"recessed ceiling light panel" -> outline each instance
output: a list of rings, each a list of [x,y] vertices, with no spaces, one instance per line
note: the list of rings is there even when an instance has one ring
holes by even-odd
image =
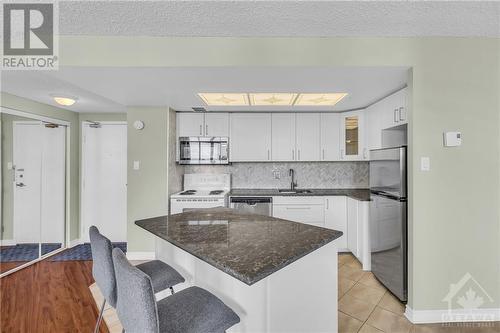
[[[292,106],[298,94],[292,93],[249,93],[250,104],[257,106]]]
[[[294,104],[296,106],[332,106],[336,104],[348,94],[346,93],[301,93],[297,98]]]
[[[249,106],[248,95],[245,93],[198,93],[198,96],[204,101],[206,105],[211,106]]]

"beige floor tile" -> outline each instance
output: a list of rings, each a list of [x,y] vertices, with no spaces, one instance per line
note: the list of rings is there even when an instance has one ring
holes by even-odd
[[[364,324],[361,328],[358,333],[384,333],[384,332],[374,327],[370,326],[366,324]]]
[[[352,261],[346,262],[346,265],[351,267],[354,268],[358,269],[362,269],[362,265],[358,260],[354,258]]]
[[[383,309],[377,306],[371,314],[366,322],[369,325],[379,329],[387,333],[407,333],[411,332],[412,325],[405,317],[399,316],[389,311]]]
[[[340,267],[338,273],[340,278],[346,278],[354,281],[358,281],[362,277],[364,272],[360,269],[358,269],[351,267],[347,265],[343,265],[345,266]]]
[[[387,290],[376,278],[373,274],[372,272],[365,272],[359,281],[359,282],[367,286],[380,289]]]
[[[377,305],[385,294],[385,291],[378,289],[369,287],[359,283],[355,284],[347,293],[347,295],[351,296],[360,300],[368,302]]]
[[[339,277],[338,284],[338,299],[339,299],[347,293],[356,283],[356,282],[349,279]]]
[[[352,254],[348,253],[341,253],[343,254],[339,254],[338,259],[339,264],[343,265],[348,263],[354,260],[355,260],[355,258]]]
[[[363,322],[356,319],[339,311],[338,314],[338,332],[341,333],[357,333],[361,326],[362,326]]]
[[[405,309],[405,308],[404,304],[399,301],[392,293],[388,292],[386,292],[383,297],[381,301],[378,304],[378,306],[386,310],[390,311],[399,315],[404,315]]]
[[[368,318],[375,307],[375,305],[364,301],[359,300],[350,296],[346,295],[340,299],[338,306],[339,310],[355,318],[364,322]]]

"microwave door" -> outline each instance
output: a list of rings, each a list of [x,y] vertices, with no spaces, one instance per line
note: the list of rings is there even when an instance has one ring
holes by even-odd
[[[217,147],[221,145],[220,144],[216,142],[206,141],[208,142],[200,142],[200,163],[211,164],[215,163],[218,161],[219,157],[219,153]]]
[[[183,164],[199,164],[200,158],[200,142],[196,141],[181,141],[180,144],[180,152],[181,150],[180,158],[180,162]]]

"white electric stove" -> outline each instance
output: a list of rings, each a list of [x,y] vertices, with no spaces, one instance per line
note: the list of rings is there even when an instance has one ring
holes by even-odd
[[[170,214],[175,214],[198,209],[220,207],[227,207],[227,195],[230,190],[231,185],[230,178],[230,174],[184,174],[184,180],[183,191],[170,195]]]

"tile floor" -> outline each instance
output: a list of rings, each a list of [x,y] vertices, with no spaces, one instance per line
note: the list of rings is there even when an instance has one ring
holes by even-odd
[[[484,323],[466,324],[462,323],[450,324],[415,325],[409,322],[404,315],[405,306],[382,285],[377,280],[372,273],[362,271],[360,262],[351,254],[339,254],[338,262],[339,270],[338,292],[339,302],[338,306],[339,328],[339,333],[440,333],[485,333],[500,332],[500,323]]]

